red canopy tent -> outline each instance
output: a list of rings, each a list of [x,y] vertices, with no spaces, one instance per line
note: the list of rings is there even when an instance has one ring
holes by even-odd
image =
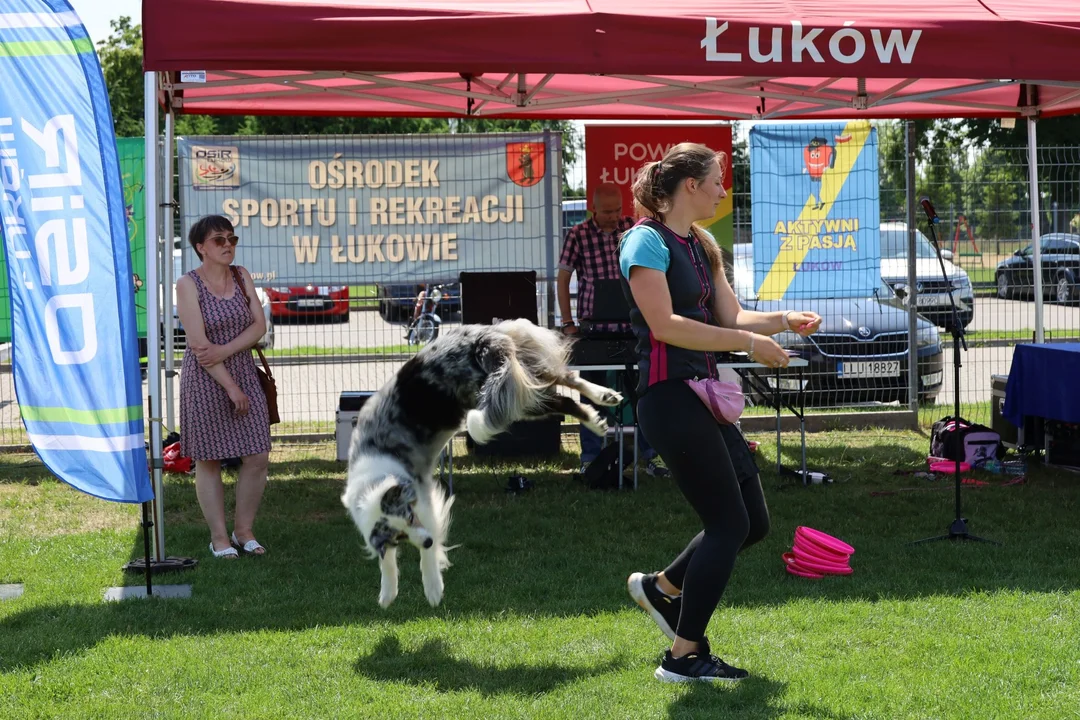
[[[157,128],[159,103],[166,108],[165,181],[171,183],[173,114],[343,115],[576,119],[730,120],[972,117],[1027,118],[1031,183],[1035,189],[1035,119],[1080,112],[1080,4],[1075,0],[911,0],[894,4],[864,0],[675,0],[663,3],[619,0],[143,0],[146,128]],[[146,223],[157,227],[157,136],[146,133]],[[160,419],[160,353],[148,353],[152,419]],[[160,423],[151,422],[155,496],[161,498]],[[1036,339],[1042,342],[1039,244],[1035,242]],[[163,521],[160,501],[155,510],[155,559],[164,558]],[[148,303],[148,348],[158,348],[158,308]],[[147,252],[147,286],[159,286],[155,253]],[[1034,239],[1038,237],[1038,192],[1031,192]]]
[[[676,0],[661,4],[632,0],[173,0],[143,3],[145,70],[163,72],[161,85],[175,111],[199,113],[461,116],[536,118],[768,119],[786,117],[1011,117],[1064,115],[1080,110],[1080,5],[1074,0],[918,0],[890,4],[868,0]],[[182,71],[206,71],[206,82],[183,82]]]

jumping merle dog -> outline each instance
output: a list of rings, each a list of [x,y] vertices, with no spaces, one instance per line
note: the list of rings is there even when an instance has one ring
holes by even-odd
[[[567,369],[571,341],[559,333],[520,319],[488,325],[465,325],[446,333],[424,347],[361,408],[350,444],[347,481],[342,500],[362,535],[370,556],[379,558],[381,573],[380,606],[389,607],[398,593],[396,547],[406,539],[420,550],[420,564],[426,597],[432,606],[440,604],[443,593],[442,572],[450,565],[445,544],[453,501],[432,475],[443,446],[464,427],[475,442],[483,445],[518,421],[563,414],[577,418],[594,433],[602,436],[608,427],[596,409],[557,392],[557,386],[573,389],[601,407],[617,405],[623,398],[613,390],[580,379]]]

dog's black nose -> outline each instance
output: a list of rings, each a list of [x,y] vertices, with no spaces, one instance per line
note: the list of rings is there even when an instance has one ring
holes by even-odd
[[[424,542],[424,548],[426,549],[431,547],[434,541],[430,538],[426,538]]]

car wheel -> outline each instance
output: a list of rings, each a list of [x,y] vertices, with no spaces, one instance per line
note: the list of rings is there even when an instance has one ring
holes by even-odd
[[[389,302],[380,304],[380,316],[387,322],[394,323],[402,320],[403,313],[400,307]]]
[[[1007,275],[1003,271],[997,275],[996,281],[997,287],[997,296],[1001,299],[1009,299],[1011,292]]]
[[[1064,275],[1058,278],[1055,293],[1055,298],[1058,303],[1065,304],[1069,304],[1073,301],[1072,285],[1068,277]]]

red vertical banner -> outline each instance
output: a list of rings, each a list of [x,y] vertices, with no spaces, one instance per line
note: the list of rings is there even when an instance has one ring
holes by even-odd
[[[623,196],[623,213],[633,215],[632,185],[637,172],[646,163],[661,159],[670,148],[682,142],[700,143],[726,154],[727,162],[724,171],[724,185],[728,194],[712,219],[702,222],[722,247],[732,250],[733,237],[732,166],[732,132],[730,124],[643,125],[621,124],[585,125],[586,190],[590,212],[592,205],[592,195],[597,185],[606,182],[613,182],[621,188]]]

